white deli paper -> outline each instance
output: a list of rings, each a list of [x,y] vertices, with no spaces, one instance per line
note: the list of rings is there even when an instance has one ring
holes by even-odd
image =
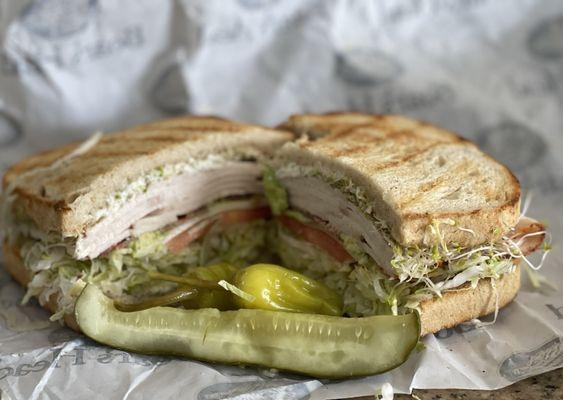
[[[111,130],[179,113],[217,114],[235,119],[274,125],[293,113],[338,110],[404,114],[426,120],[461,133],[513,169],[521,181],[525,193],[535,193],[528,215],[548,222],[556,245],[542,272],[562,289],[563,252],[557,243],[563,232],[563,5],[560,1],[470,0],[309,1],[259,0],[217,1],[85,0],[40,0],[0,1],[0,170],[36,151],[85,137],[96,130]],[[396,392],[408,392],[414,388],[496,389],[536,374],[563,366],[563,291],[534,291],[526,279],[516,301],[501,311],[496,324],[482,328],[464,324],[425,338],[426,350],[413,355],[405,365],[384,375],[340,382],[321,381],[261,370],[206,364],[167,357],[141,356],[101,346],[49,320],[47,314],[35,303],[23,307],[18,303],[25,292],[2,271],[0,280],[0,390],[8,399],[174,399],[325,399],[372,395],[384,382],[390,382]]]

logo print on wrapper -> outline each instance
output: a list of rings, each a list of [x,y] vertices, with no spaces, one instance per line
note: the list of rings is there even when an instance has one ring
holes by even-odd
[[[308,399],[311,392],[305,383],[285,380],[269,380],[265,381],[257,381],[214,384],[205,388],[198,393],[197,400],[214,400],[238,398],[251,398],[265,398],[295,400],[304,400]],[[274,391],[275,395],[271,397],[267,396],[269,391]]]
[[[500,366],[499,371],[500,375],[510,381],[516,381],[534,375],[541,373],[547,370],[555,369],[563,366],[563,338],[556,337],[535,349],[525,352],[515,353],[506,358]]]
[[[20,18],[23,25],[27,30],[34,34],[43,38],[52,39],[60,39],[74,34],[83,30],[88,26],[91,17],[96,10],[98,0],[32,0],[22,11]]]
[[[0,148],[9,146],[19,142],[22,136],[22,130],[20,125],[18,121],[13,117],[5,112],[0,110]]]
[[[345,82],[353,86],[377,86],[394,80],[402,73],[403,69],[397,60],[382,52],[370,49],[356,49],[342,53],[335,54],[336,60],[336,74]]]
[[[257,9],[269,6],[274,4],[278,2],[278,0],[238,0],[238,3],[243,7],[250,9]]]
[[[522,171],[539,162],[545,154],[547,150],[547,146],[542,136],[526,126],[514,121],[507,120],[493,126],[484,129],[477,133],[477,141],[482,149],[515,171]]]
[[[529,51],[535,56],[547,60],[557,60],[563,58],[563,14],[554,18],[542,21],[531,31],[527,42]]]
[[[186,86],[186,83],[182,75],[181,65],[175,64],[166,68],[153,87],[151,94],[152,102],[157,109],[169,114],[175,114],[186,113],[189,109],[189,93]]]
[[[374,91],[370,90],[350,91],[347,103],[349,109],[371,113],[375,112],[382,114],[402,114],[415,116],[419,110],[429,108],[436,108],[454,101],[456,94],[451,87],[441,84],[430,84],[423,88],[404,88],[397,84],[390,84],[382,87],[382,90]]]
[[[506,165],[517,174],[519,180],[524,187],[543,192],[553,192],[563,188],[563,175],[559,174],[553,166],[553,157],[559,157],[555,149],[551,149],[541,134],[515,121],[508,120],[483,129],[476,134],[477,141],[483,150]]]

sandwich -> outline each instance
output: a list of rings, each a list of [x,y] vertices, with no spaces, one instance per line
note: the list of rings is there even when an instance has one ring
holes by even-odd
[[[150,269],[180,275],[192,267],[224,261],[237,265],[245,265],[253,261],[265,247],[266,222],[270,212],[263,194],[261,160],[293,136],[289,133],[207,117],[187,117],[152,123],[90,140],[82,145],[73,144],[37,155],[17,164],[5,173],[2,224],[5,232],[4,249],[6,270],[28,289],[24,301],[34,296],[53,312],[53,320],[66,319],[70,326],[76,327],[73,316],[74,303],[79,292],[76,283],[80,281],[95,282],[107,294],[115,298],[137,299],[168,292],[173,284],[149,281],[145,272]]]
[[[541,266],[549,248],[546,243],[540,265],[535,265],[526,257],[543,244],[546,233],[544,224],[520,214],[520,188],[517,178],[505,167],[482,152],[472,143],[454,134],[422,122],[399,116],[385,116],[350,113],[333,113],[322,115],[294,115],[280,127],[302,138],[285,145],[277,155],[270,171],[280,189],[269,195],[277,225],[277,252],[285,265],[304,271],[326,282],[343,294],[346,312],[350,315],[399,314],[413,310],[420,310],[423,336],[497,311],[515,297],[520,286],[519,263],[534,270]]]
[[[447,131],[403,117],[339,113],[294,116],[275,130],[208,117],[186,117],[149,124],[46,152],[16,164],[4,175],[2,206],[5,267],[27,290],[24,301],[34,296],[54,314],[50,317],[111,346],[148,353],[173,354],[210,361],[262,365],[322,377],[345,377],[378,373],[397,366],[408,357],[421,336],[498,311],[515,297],[520,285],[520,264],[538,269],[527,256],[542,246],[546,234],[544,225],[520,213],[520,185],[511,172],[469,142]]]

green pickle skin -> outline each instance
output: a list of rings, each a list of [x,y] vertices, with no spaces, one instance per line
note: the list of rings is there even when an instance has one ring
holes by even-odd
[[[122,312],[116,309],[112,300],[104,295],[95,285],[87,285],[78,298],[75,307],[75,317],[82,332],[96,341],[117,348],[146,354],[175,355],[199,360],[231,364],[258,365],[317,377],[338,379],[382,373],[394,368],[405,362],[417,344],[420,336],[420,321],[417,313],[396,316],[383,315],[361,318],[347,318],[325,315],[253,309],[242,309],[234,311],[220,311],[214,307],[192,310],[169,307],[156,307],[140,311]]]

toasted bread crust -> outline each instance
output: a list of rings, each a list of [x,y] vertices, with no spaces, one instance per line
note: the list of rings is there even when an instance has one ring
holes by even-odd
[[[95,222],[94,210],[103,208],[108,197],[124,188],[129,182],[155,168],[192,159],[201,159],[210,154],[242,154],[254,156],[271,152],[293,137],[292,133],[237,123],[218,118],[188,116],[151,123],[103,136],[93,148],[67,162],[64,166],[46,171],[36,168],[49,166],[76,148],[78,144],[72,144],[36,155],[20,162],[7,171],[3,180],[4,188],[21,174],[28,173],[15,188],[19,204],[23,206],[26,213],[42,230],[58,232],[63,236],[75,236],[80,234],[84,228]]]
[[[495,311],[497,292],[499,308],[504,307],[514,299],[520,286],[520,271],[517,267],[514,272],[505,275],[495,282],[496,290],[492,287],[490,279],[481,280],[475,289],[464,287],[459,290],[446,292],[442,297],[426,301],[421,304],[421,335],[424,336],[431,333],[435,333],[445,328],[449,328],[459,324],[491,313]],[[5,268],[17,282],[26,287],[30,280],[30,277],[19,254],[19,249],[9,246],[5,241],[2,246],[5,257]],[[64,318],[65,323],[73,330],[81,332],[73,315],[67,314]],[[53,294],[48,303],[41,305],[52,313],[56,310],[57,295]]]
[[[440,230],[447,242],[470,247],[499,238],[515,225],[519,217],[520,187],[516,178],[507,168],[480,151],[475,145],[457,135],[426,123],[399,116],[370,115],[354,113],[332,113],[319,115],[312,114],[292,116],[280,127],[311,138],[286,144],[281,151],[282,161],[315,167],[324,173],[336,173],[349,177],[357,186],[365,189],[379,218],[387,223],[395,240],[403,246],[431,245],[437,239],[427,227],[433,222],[455,220],[456,226],[441,223]],[[461,230],[458,226],[473,231]]]
[[[515,297],[520,287],[520,268],[516,267],[515,271],[504,275],[492,285],[490,279],[481,280],[474,290],[467,285],[456,291],[449,291],[443,294],[442,298],[429,300],[421,303],[421,335],[438,332],[443,329],[453,327],[463,322],[493,313],[496,309],[497,295],[498,295],[498,308],[506,307]]]

